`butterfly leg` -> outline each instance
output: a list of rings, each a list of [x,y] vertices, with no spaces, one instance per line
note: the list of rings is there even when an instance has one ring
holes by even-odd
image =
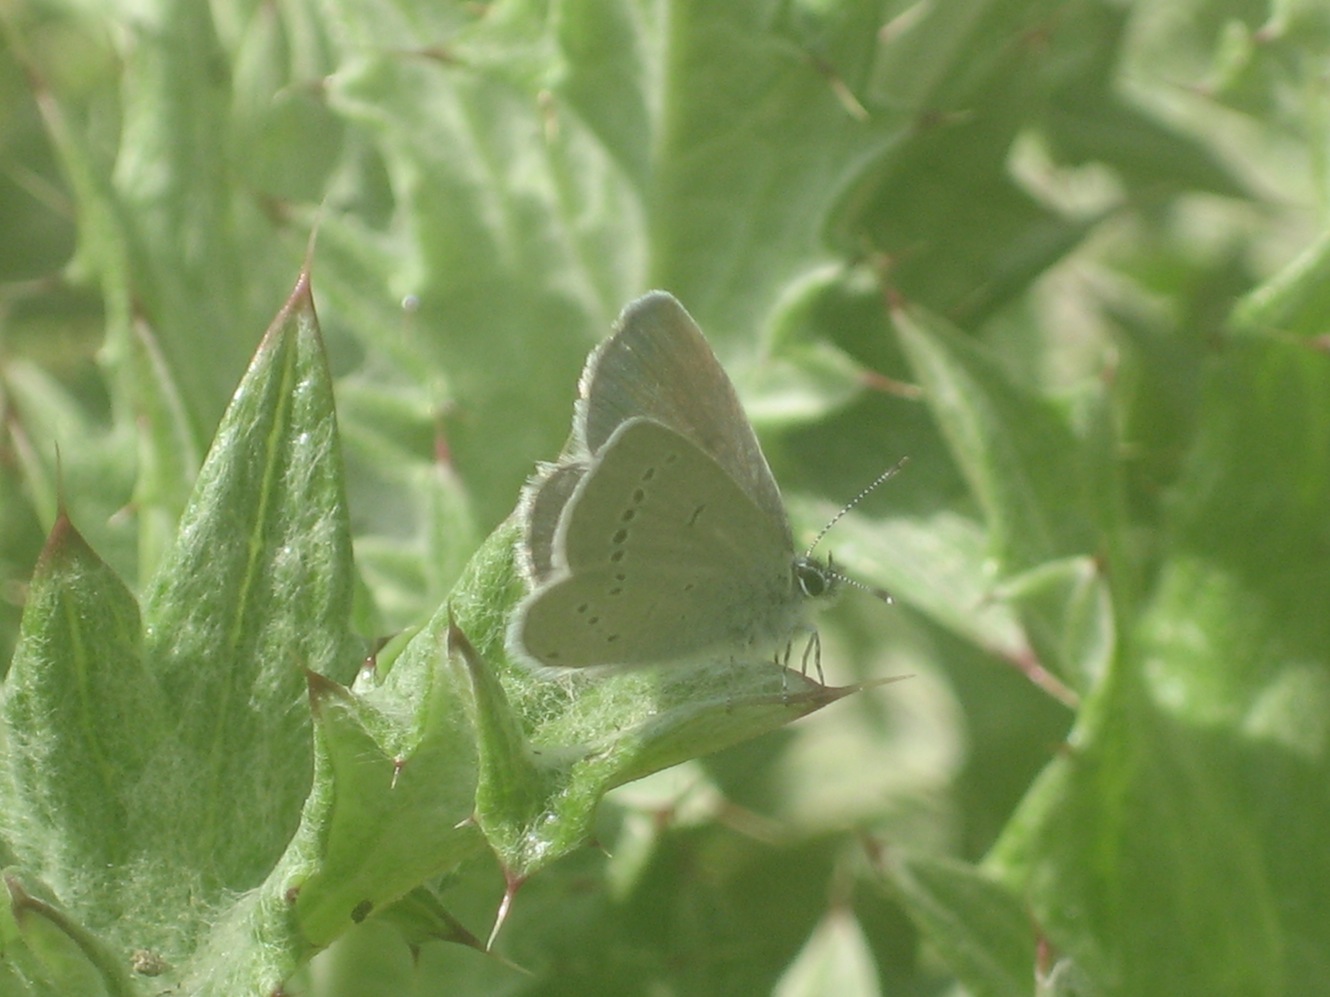
[[[801,674],[807,677],[809,659],[811,654],[817,675],[819,684],[825,685],[825,678],[820,661],[820,635],[817,629],[812,629],[802,657]]]

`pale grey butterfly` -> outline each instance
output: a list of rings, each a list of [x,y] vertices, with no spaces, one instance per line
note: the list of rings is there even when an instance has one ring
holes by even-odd
[[[529,591],[514,613],[507,637],[508,652],[516,659],[554,669],[637,666],[780,654],[801,631],[817,644],[809,607],[849,580],[807,552],[798,555],[780,493],[733,386],[695,322],[672,295],[654,291],[626,306],[611,337],[592,353],[583,372],[571,439],[558,463],[544,466],[524,492],[520,514],[526,531],[518,551]]]

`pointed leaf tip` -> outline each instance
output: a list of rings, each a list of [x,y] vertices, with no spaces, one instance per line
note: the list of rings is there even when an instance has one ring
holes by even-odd
[[[505,891],[495,916],[494,922],[484,947],[484,951],[488,953],[492,951],[500,931],[510,915],[515,898],[517,893],[525,883],[528,877],[517,873],[505,866],[503,870],[505,879]]]
[[[310,669],[305,669],[311,713],[318,715],[321,709],[322,704],[334,699],[350,700],[351,695],[345,687],[324,675]]]
[[[303,310],[314,311],[311,272],[307,261],[301,269],[291,293],[278,315],[279,320],[293,313]]]
[[[855,692],[863,692],[915,677],[912,673],[902,675],[890,676],[872,679],[842,687],[846,695]]]
[[[55,519],[34,565],[32,578],[34,582],[53,573],[58,567],[69,564],[73,560],[86,559],[90,562],[101,564],[102,560],[73,522],[63,505],[58,509]]]
[[[34,576],[50,570],[57,563],[73,551],[91,551],[86,542],[70,518],[62,499],[55,520],[47,536],[34,568]]]
[[[311,319],[311,323],[317,330],[317,317],[312,292],[312,284],[308,264],[301,269],[292,291],[277,313],[266,331],[258,350],[270,349],[281,336],[284,329],[293,322],[298,322],[303,318]]]
[[[840,686],[823,685],[810,679],[797,671],[787,670],[785,682],[789,682],[791,677],[798,682],[798,688],[788,688],[778,692],[755,694],[745,697],[745,704],[751,706],[767,704],[777,704],[792,709],[802,716],[812,713],[853,694],[911,676],[896,676]]]

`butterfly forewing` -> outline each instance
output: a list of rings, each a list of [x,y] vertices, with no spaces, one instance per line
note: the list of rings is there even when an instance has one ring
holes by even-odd
[[[730,380],[695,322],[673,296],[655,291],[630,304],[621,315],[615,333],[593,353],[583,373],[578,421],[583,442],[591,454],[599,450],[620,425],[632,418],[644,417],[676,430],[709,454],[747,494],[752,502],[788,534],[784,509],[777,486]]]

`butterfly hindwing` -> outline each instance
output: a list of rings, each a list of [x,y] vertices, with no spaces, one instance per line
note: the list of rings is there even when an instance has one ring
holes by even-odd
[[[697,655],[717,646],[741,650],[757,641],[787,639],[802,611],[792,575],[794,556],[785,519],[772,520],[715,460],[684,436],[649,419],[634,418],[617,427],[567,501],[554,538],[550,577],[527,597],[517,613],[514,635],[529,656],[551,667],[646,664]]]
[[[520,551],[520,559],[523,575],[533,586],[547,580],[553,569],[555,535],[564,509],[586,471],[586,465],[582,463],[565,463],[544,466],[538,476],[527,485],[523,493],[521,512],[525,535]]]

